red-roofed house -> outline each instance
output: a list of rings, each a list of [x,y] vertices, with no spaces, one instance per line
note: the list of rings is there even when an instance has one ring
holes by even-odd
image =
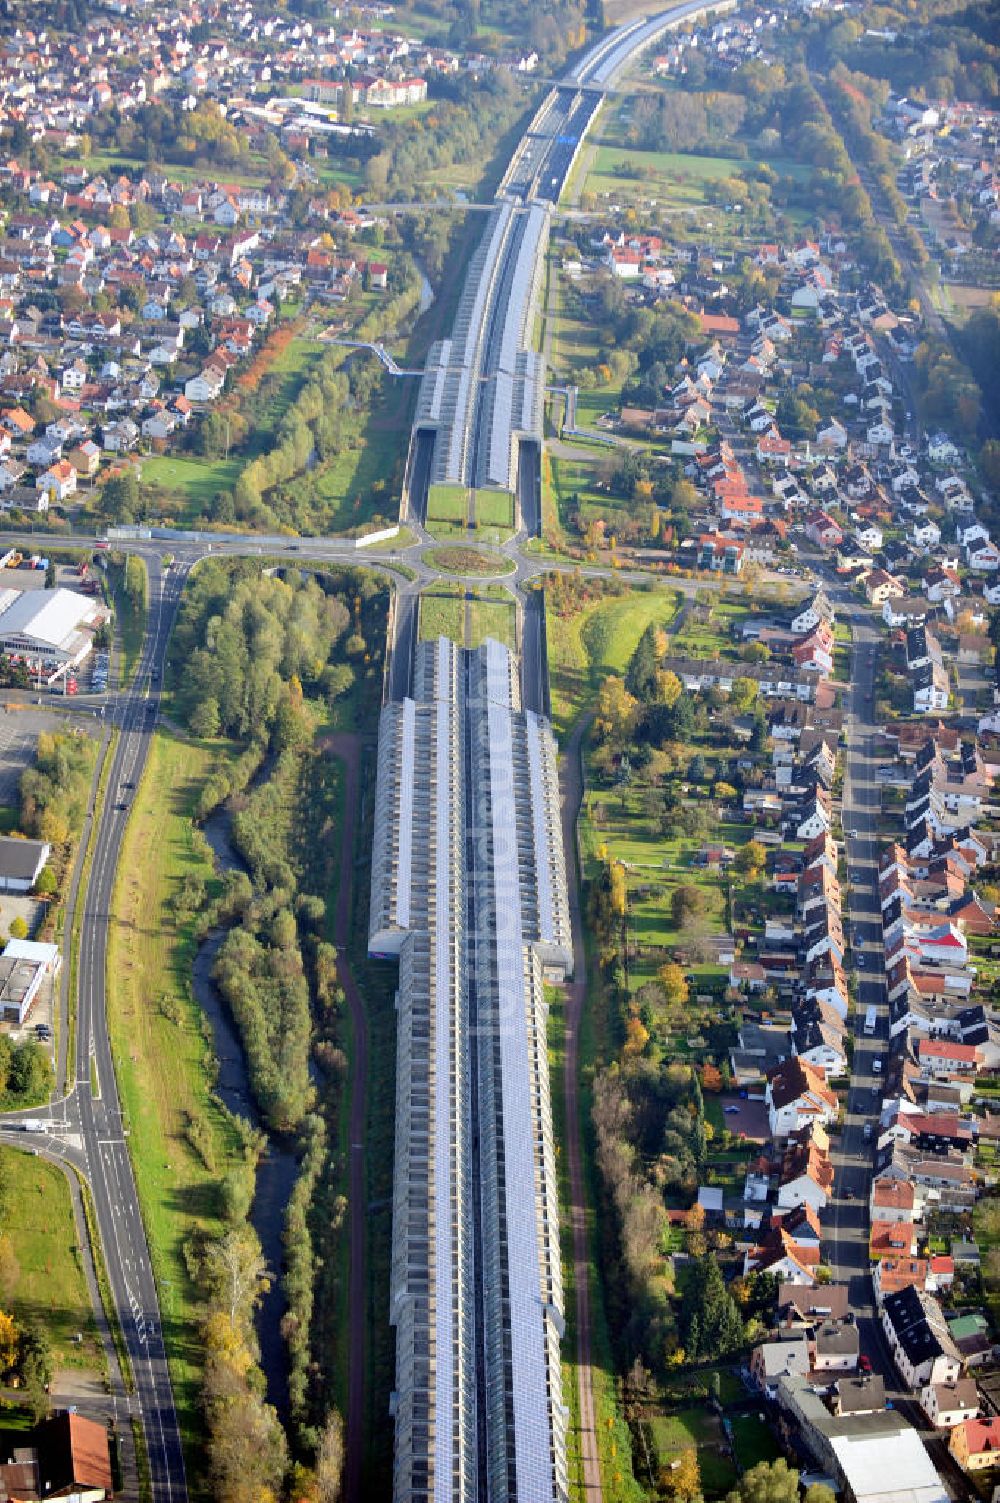
[[[960,1043],[947,1039],[921,1038],[918,1047],[918,1057],[922,1068],[935,1077],[948,1076],[959,1074],[975,1074],[978,1068],[979,1052],[976,1046]]]
[[[869,1245],[869,1256],[874,1263],[884,1257],[914,1257],[917,1249],[916,1231],[912,1223],[907,1221],[877,1221],[872,1224]]]
[[[949,1450],[962,1469],[969,1472],[985,1470],[1000,1465],[1000,1416],[987,1419],[969,1419],[955,1426],[950,1435]]]
[[[811,541],[824,548],[836,548],[843,542],[844,535],[842,530],[832,517],[822,510],[818,510],[811,513],[805,522],[806,534]]]

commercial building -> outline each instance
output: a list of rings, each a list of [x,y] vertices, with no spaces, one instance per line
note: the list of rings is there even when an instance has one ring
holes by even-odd
[[[864,1399],[848,1401],[845,1413],[832,1414],[804,1377],[786,1376],[778,1381],[779,1425],[791,1442],[804,1449],[833,1480],[838,1493],[848,1503],[948,1503],[948,1493],[920,1437],[897,1411],[871,1410]],[[837,1387],[847,1392],[843,1382]]]
[[[396,1134],[390,1298],[396,1341],[394,1503],[471,1503],[478,1499],[563,1503],[568,1497],[560,1360],[563,1302],[558,1240],[558,1202],[547,1066],[544,979],[567,974],[572,956],[554,738],[544,718],[521,710],[516,663],[508,650],[492,640],[469,652],[442,638],[417,648],[412,697],[385,705],[380,723],[369,945],[370,954],[399,959]]]
[[[0,892],[11,893],[28,893],[33,888],[51,853],[51,846],[45,842],[0,836]]]
[[[84,661],[93,649],[93,633],[106,617],[96,600],[65,589],[23,592],[10,588],[0,588],[0,654],[25,663],[34,677],[51,683]]]

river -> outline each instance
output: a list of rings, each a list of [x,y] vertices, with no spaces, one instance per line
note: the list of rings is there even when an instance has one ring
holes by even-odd
[[[256,1326],[260,1349],[260,1365],[266,1381],[267,1399],[287,1421],[289,1407],[287,1357],[280,1326],[287,1307],[281,1276],[284,1264],[283,1230],[286,1209],[298,1170],[297,1154],[268,1133],[267,1148],[259,1162],[250,1220],[259,1238],[271,1280],[270,1288],[257,1309]],[[266,1134],[266,1127],[253,1099],[245,1054],[233,1017],[211,977],[216,957],[227,932],[223,927],[212,930],[198,949],[191,976],[194,994],[212,1026],[219,1071],[215,1089],[226,1107]],[[221,808],[206,821],[203,829],[214,856],[218,872],[247,869],[231,838],[231,815]]]

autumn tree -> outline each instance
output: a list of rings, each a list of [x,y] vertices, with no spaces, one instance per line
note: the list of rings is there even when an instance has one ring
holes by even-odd
[[[692,1503],[702,1495],[702,1485],[696,1447],[689,1447],[684,1449],[663,1474],[667,1495],[681,1503]]]
[[[675,962],[667,962],[659,968],[657,973],[658,979],[664,990],[666,1005],[672,1009],[683,1007],[688,1000],[689,988],[686,976],[680,965]]]
[[[753,839],[744,844],[738,851],[735,857],[734,864],[737,871],[752,881],[757,879],[764,868],[766,863],[766,850],[761,842]]]
[[[626,743],[633,729],[637,708],[637,701],[626,687],[622,679],[616,676],[610,676],[604,681],[599,692],[595,714],[595,729],[601,740],[621,747]]]

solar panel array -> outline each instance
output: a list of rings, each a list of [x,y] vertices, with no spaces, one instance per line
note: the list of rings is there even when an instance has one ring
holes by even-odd
[[[396,1152],[390,1314],[396,1329],[394,1503],[566,1503],[568,1491],[560,1365],[563,1296],[558,1241],[558,1195],[545,1043],[545,967],[562,974],[573,964],[554,737],[546,720],[521,710],[516,659],[495,640],[468,652],[442,638],[418,646],[412,698],[386,705],[380,724],[369,941],[371,954],[398,955]]]

